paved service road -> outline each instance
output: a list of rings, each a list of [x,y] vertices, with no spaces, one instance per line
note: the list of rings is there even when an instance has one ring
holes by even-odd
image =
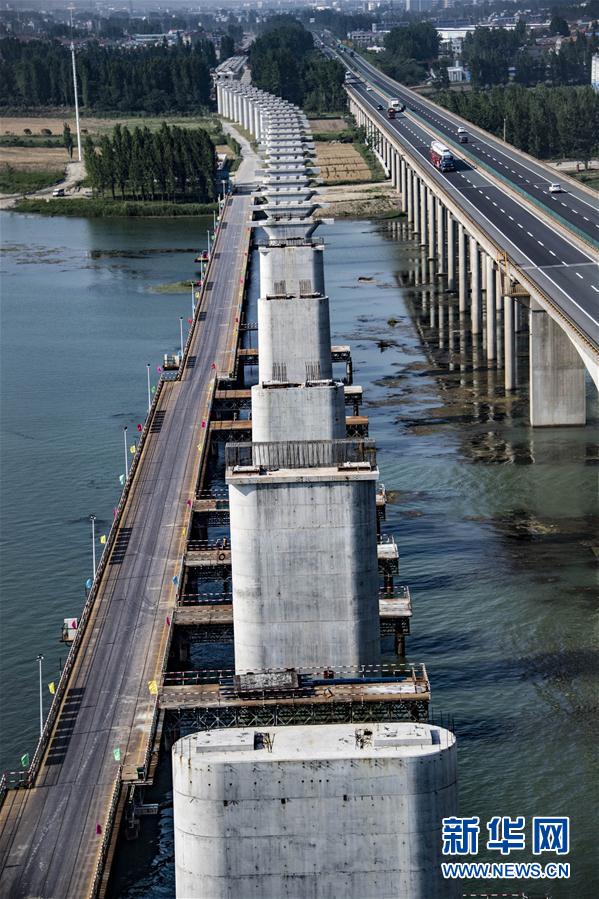
[[[212,269],[212,288],[206,296],[206,320],[198,322],[183,379],[164,386],[122,520],[120,531],[104,574],[51,741],[33,789],[9,792],[0,813],[0,894],[4,897],[44,897],[78,899],[89,895],[102,839],[96,828],[106,821],[118,768],[112,750],[120,747],[124,776],[135,778],[135,767],[144,763],[154,705],[147,682],[160,678],[168,630],[166,619],[176,605],[173,577],[178,571],[184,551],[187,500],[192,496],[198,472],[200,429],[215,372],[210,365],[225,360],[230,321],[235,318],[244,256],[240,249],[247,235],[251,196],[238,194],[229,199],[215,250],[219,254]]]
[[[359,56],[349,57],[346,52],[338,55],[343,64],[354,69],[373,86],[383,92],[385,100],[391,96],[399,98],[406,105],[410,115],[436,130],[438,139],[451,142],[451,149],[464,158],[486,167],[521,191],[525,192],[549,212],[580,233],[599,247],[599,201],[583,189],[572,185],[569,180],[563,192],[558,194],[549,193],[549,183],[560,182],[560,174],[541,162],[524,155],[485,132],[463,122],[447,110],[399,84],[382,73]],[[469,139],[468,144],[459,144],[457,140],[457,130],[460,126],[468,129]]]

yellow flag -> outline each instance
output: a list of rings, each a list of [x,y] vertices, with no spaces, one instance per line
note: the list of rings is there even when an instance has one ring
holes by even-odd
[[[133,444],[129,447],[129,450],[131,454],[135,454],[136,450],[136,446],[137,445]]]
[[[49,692],[53,695],[55,694],[55,682],[50,682],[48,685]]]
[[[148,682],[148,688],[151,695],[156,695],[158,691],[158,687],[156,679]]]
[[[106,535],[101,535],[100,538],[100,544],[106,544],[107,539]]]

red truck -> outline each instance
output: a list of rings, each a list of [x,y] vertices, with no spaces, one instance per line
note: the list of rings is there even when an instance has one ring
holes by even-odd
[[[439,141],[433,140],[430,146],[430,159],[433,165],[442,172],[455,171],[455,160],[450,150]]]

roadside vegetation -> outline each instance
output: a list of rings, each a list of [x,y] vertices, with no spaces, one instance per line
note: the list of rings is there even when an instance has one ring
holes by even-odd
[[[431,97],[438,103],[497,136],[505,136],[508,142],[540,159],[565,158],[578,159],[586,164],[599,153],[599,95],[590,86],[550,88],[543,86],[529,88],[513,85],[505,88],[497,87],[489,91],[456,92],[442,91]]]

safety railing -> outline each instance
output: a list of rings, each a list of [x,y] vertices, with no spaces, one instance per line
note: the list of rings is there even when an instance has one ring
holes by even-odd
[[[268,470],[326,467],[337,467],[349,464],[367,463],[374,468],[376,461],[376,449],[373,439],[341,439],[326,441],[294,441],[251,443],[229,443],[225,449],[226,468],[249,467],[260,468]]]
[[[119,799],[122,782],[122,767],[119,767],[106,820],[103,827],[100,853],[96,865],[94,877],[89,895],[90,899],[96,899],[99,893],[102,881],[106,859],[109,849],[112,836],[112,830],[117,807]]]

